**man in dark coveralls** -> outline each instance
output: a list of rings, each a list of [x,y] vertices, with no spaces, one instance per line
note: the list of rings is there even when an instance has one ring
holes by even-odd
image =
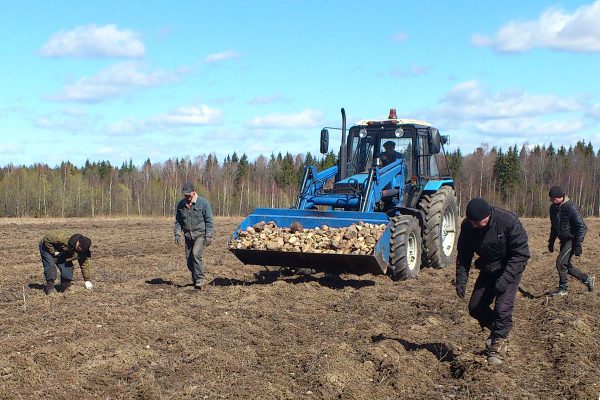
[[[482,328],[488,328],[491,332],[486,342],[487,361],[491,364],[500,364],[507,349],[509,333],[512,327],[512,318],[516,295],[523,271],[530,256],[527,235],[518,218],[508,211],[490,206],[483,198],[474,198],[467,204],[466,217],[462,223],[457,246],[458,250],[456,270],[456,291],[459,297],[464,298],[473,256],[479,255],[473,266],[480,271],[469,302],[469,312],[472,317],[477,319]],[[494,308],[489,307],[494,303]]]

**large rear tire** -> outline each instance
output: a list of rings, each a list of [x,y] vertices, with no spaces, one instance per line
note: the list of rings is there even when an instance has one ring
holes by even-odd
[[[392,218],[390,253],[390,274],[394,280],[401,280],[415,278],[419,273],[422,260],[421,252],[422,246],[421,230],[418,219],[407,214]]]
[[[456,247],[457,237],[457,228],[458,210],[456,196],[453,188],[449,186],[443,186],[436,192],[430,195],[426,195],[419,201],[419,208],[423,211],[424,217],[423,252],[423,263],[428,266],[438,269],[444,268],[452,264],[452,259],[453,253]]]

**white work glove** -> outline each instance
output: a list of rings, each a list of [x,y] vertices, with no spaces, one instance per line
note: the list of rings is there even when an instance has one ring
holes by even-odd
[[[55,258],[56,256],[57,258],[60,254],[60,252],[56,251],[54,253]]]
[[[90,290],[93,289],[93,285],[91,281],[85,281],[84,284],[86,289]]]

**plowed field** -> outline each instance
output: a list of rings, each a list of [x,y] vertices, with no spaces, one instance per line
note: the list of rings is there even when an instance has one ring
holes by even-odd
[[[523,219],[529,235],[532,257],[523,277],[516,307],[508,361],[498,367],[488,365],[482,352],[486,335],[467,314],[467,301],[457,298],[453,285],[454,269],[423,269],[417,279],[397,283],[382,275],[328,275],[321,272],[308,277],[283,274],[275,267],[243,266],[227,249],[227,240],[241,219],[216,218],[216,238],[205,254],[209,286],[202,291],[193,290],[182,247],[172,243],[172,219],[136,219],[0,220],[1,243],[0,258],[0,398],[5,399],[132,399],[235,399],[239,398],[274,399],[598,399],[600,392],[600,291],[589,293],[584,285],[571,278],[569,296],[554,299],[546,296],[559,282],[554,264],[556,254],[547,253],[548,220]],[[93,238],[94,290],[86,291],[78,270],[72,289],[48,298],[42,290],[43,276],[37,245],[45,231],[62,226]],[[579,268],[600,278],[600,220],[587,220],[589,228],[582,257],[573,259]]]

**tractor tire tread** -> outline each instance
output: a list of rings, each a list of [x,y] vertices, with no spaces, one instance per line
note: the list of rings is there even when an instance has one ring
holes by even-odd
[[[453,189],[449,186],[443,186],[435,193],[423,197],[419,203],[419,207],[423,212],[424,216],[423,237],[423,263],[437,269],[445,268],[450,265],[450,257],[445,257],[441,250],[440,238],[442,218],[445,206],[453,206],[456,211],[456,198]],[[456,235],[453,247],[453,251],[456,244]],[[457,219],[455,214],[455,224]],[[455,232],[457,227],[455,225]]]
[[[410,236],[414,231],[417,242],[417,251],[421,253],[421,230],[418,221],[415,217],[407,215],[403,215],[392,218],[392,232],[390,240],[390,272],[393,280],[402,280],[416,277],[420,271],[421,257],[419,253],[416,261],[416,265],[411,271],[408,267],[407,252],[408,241]]]

